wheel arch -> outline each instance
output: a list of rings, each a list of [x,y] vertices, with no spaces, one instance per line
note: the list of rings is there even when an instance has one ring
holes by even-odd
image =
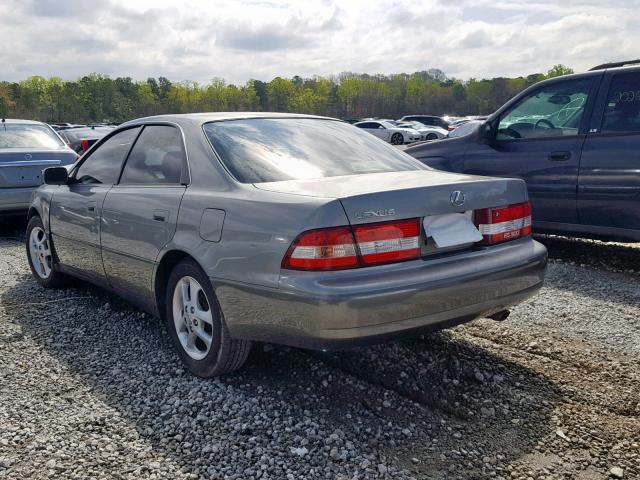
[[[184,260],[188,259],[193,261],[197,264],[201,266],[199,262],[190,254],[183,250],[177,249],[173,249],[165,252],[162,256],[156,268],[154,276],[154,294],[156,310],[161,319],[165,320],[165,300],[167,283],[172,270],[179,263]]]

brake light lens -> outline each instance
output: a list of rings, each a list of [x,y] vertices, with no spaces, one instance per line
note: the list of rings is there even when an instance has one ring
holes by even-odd
[[[282,262],[282,268],[302,270],[335,270],[359,267],[419,258],[420,254],[420,220],[416,219],[376,223],[351,227],[347,226],[307,231],[298,236],[289,249]]]
[[[524,202],[503,207],[489,208],[474,211],[474,219],[475,223],[483,237],[482,244],[495,244],[531,235],[531,207],[530,202]]]
[[[335,270],[355,267],[359,265],[353,234],[350,227],[338,227],[336,228],[318,229],[305,232],[298,236],[289,249],[282,263],[283,268],[307,270]]]
[[[420,254],[420,228],[419,219],[414,219],[398,222],[389,222],[367,225],[356,226],[353,228],[362,263],[366,265],[400,261],[417,258]]]
[[[80,142],[81,148],[83,153],[87,151],[89,148],[90,144],[88,139],[81,139]]]

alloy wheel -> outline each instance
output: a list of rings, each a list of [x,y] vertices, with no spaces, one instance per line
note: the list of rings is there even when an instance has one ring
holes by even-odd
[[[38,276],[44,280],[48,279],[51,274],[52,268],[52,254],[47,236],[43,229],[39,227],[34,227],[31,231],[29,239],[29,250],[32,264]]]
[[[195,278],[188,276],[184,276],[176,284],[173,296],[173,318],[177,336],[184,351],[194,360],[203,360],[209,352],[213,341],[213,318],[210,303],[203,288]]]

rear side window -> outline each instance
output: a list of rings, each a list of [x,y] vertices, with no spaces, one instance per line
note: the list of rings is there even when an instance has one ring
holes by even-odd
[[[75,175],[76,180],[80,183],[87,184],[102,184],[111,185],[116,183],[124,160],[132,145],[141,127],[136,127],[119,132],[107,140],[90,154],[83,162],[78,169]]]
[[[181,133],[177,128],[170,126],[154,126],[146,126],[138,139],[127,160],[121,177],[120,184],[181,184],[182,171],[184,160],[183,146]]]
[[[254,119],[213,122],[204,125],[204,131],[229,172],[239,181],[245,183],[269,182],[296,179],[307,179],[370,173],[430,169],[414,158],[381,141],[374,136],[362,133],[354,126],[338,121],[307,118],[282,118],[276,119],[258,118]]]
[[[23,149],[58,149],[65,145],[48,126],[36,124],[19,124],[5,123],[0,125],[0,149],[20,148]]]
[[[640,73],[627,73],[615,75],[611,82],[607,96],[607,103],[605,107],[603,122],[601,130],[602,133],[617,133],[640,132]]]

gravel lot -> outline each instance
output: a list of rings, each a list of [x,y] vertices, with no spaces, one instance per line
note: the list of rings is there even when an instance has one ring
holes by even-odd
[[[404,479],[569,479],[640,478],[640,247],[543,237],[552,257],[546,286],[538,296],[516,308],[505,323],[483,320],[423,338],[328,355],[260,344],[244,371],[215,380],[196,379],[183,369],[158,321],[96,288],[84,284],[60,291],[46,291],[29,278],[20,227],[10,223],[0,226],[0,479],[89,478],[147,479],[170,478],[289,479],[312,478],[347,479],[383,478]]]

